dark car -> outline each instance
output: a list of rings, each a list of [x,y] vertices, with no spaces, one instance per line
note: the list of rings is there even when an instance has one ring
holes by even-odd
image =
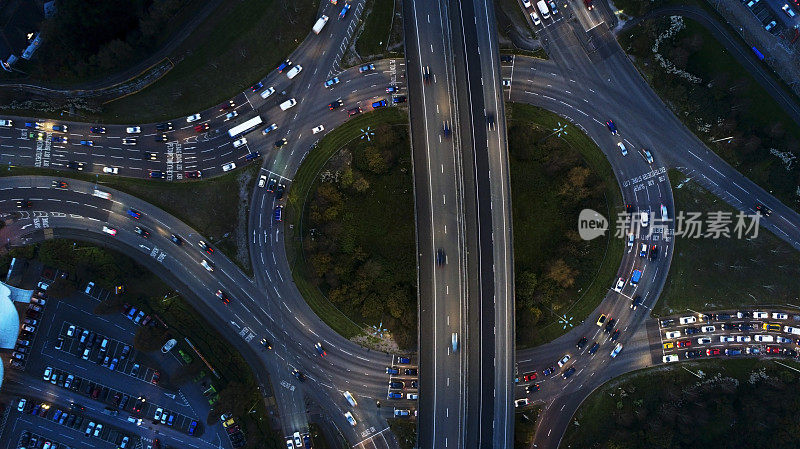
[[[220,111],[224,111],[231,108],[235,106],[235,102],[232,100],[230,100],[226,103],[222,103],[224,104],[219,105]]]
[[[404,382],[400,381],[390,381],[389,383],[389,387],[392,388],[397,389],[401,389],[405,386]]]
[[[275,190],[275,198],[279,200],[281,199],[285,192],[286,187],[284,184],[280,183],[281,184],[278,184]]]
[[[405,375],[410,376],[415,376],[418,374],[418,370],[415,368],[406,368],[404,371]]]
[[[581,338],[576,345],[576,347],[579,349],[583,349],[581,348],[585,347],[588,342],[587,336],[586,338],[585,336]]]
[[[638,296],[634,297],[631,303],[630,308],[634,310],[636,310],[638,306],[640,306],[642,303],[642,297],[637,295]]]
[[[150,232],[145,229],[138,226],[134,228],[136,234],[144,238],[149,238],[150,234]]]
[[[760,213],[761,215],[766,217],[771,215],[772,211],[768,208],[762,204],[758,203],[755,207],[756,212]]]
[[[551,366],[542,371],[544,376],[548,376],[554,373],[555,371],[555,366]]]
[[[526,393],[528,393],[529,394],[540,390],[540,384],[536,383],[538,384],[533,384],[526,386]]]
[[[694,327],[686,327],[684,331],[686,335],[692,335],[698,333],[700,330],[698,328]]]
[[[83,171],[84,167],[85,167],[85,163],[81,162],[70,161],[67,165],[68,168],[79,171]]]
[[[436,257],[436,261],[437,265],[442,266],[446,264],[447,262],[447,258],[445,253],[443,249],[439,248],[440,249],[437,249]]]
[[[732,315],[725,313],[720,313],[722,314],[717,314],[716,317],[717,320],[730,320],[732,319]]]
[[[166,134],[162,134],[160,135],[156,135],[154,138],[155,142],[164,142],[168,141]]]
[[[361,113],[362,111],[363,110],[359,107],[357,107],[349,110],[348,109],[348,114],[349,116],[353,116]]]
[[[568,368],[563,374],[563,378],[566,379],[568,378],[575,373],[576,369],[573,367]]]
[[[282,206],[278,205],[279,206],[276,206],[274,210],[273,217],[276,222],[281,222],[282,220]]]
[[[276,140],[274,144],[274,147],[278,149],[279,149],[288,143],[287,139],[285,138],[281,138],[283,139]]]
[[[616,341],[620,334],[620,330],[616,328],[610,338],[611,341]]]
[[[252,152],[245,156],[245,160],[248,161],[250,161],[256,159],[261,156],[260,153],[261,152]]]
[[[173,243],[180,246],[182,244],[182,240],[179,236],[175,234],[171,234],[170,239]]]
[[[267,184],[266,189],[269,192],[273,192],[275,189],[277,182],[278,181],[274,178],[270,178]]]
[[[292,372],[292,375],[296,378],[301,381],[303,381],[305,378],[304,374],[296,369],[295,368]]]
[[[198,244],[198,246],[202,249],[208,254],[213,254],[214,251],[212,247],[210,247],[207,243],[203,241],[199,241]]]
[[[406,96],[402,95],[396,95],[392,97],[392,103],[397,104],[406,102]]]
[[[293,65],[292,61],[291,61],[287,59],[279,65],[277,69],[278,73],[282,73],[285,70]]]
[[[657,259],[658,255],[658,249],[657,245],[651,245],[649,253],[649,257],[650,261],[654,261]]]
[[[217,290],[215,294],[223,303],[228,304],[230,303],[230,300],[228,296],[221,290]]]
[[[753,325],[750,323],[740,323],[739,326],[739,330],[742,331],[750,331],[754,329]]]
[[[589,349],[588,353],[590,354],[594,354],[598,349],[599,347],[599,343],[595,342],[594,342],[593,346]]]
[[[789,348],[783,348],[783,350],[782,354],[786,356],[793,357],[797,357],[798,354],[796,350]]]
[[[609,130],[613,135],[617,135],[619,134],[616,126],[613,120],[608,120],[606,123],[607,126]]]
[[[154,179],[164,179],[166,176],[166,174],[160,171],[150,171],[149,174],[149,178]]]
[[[169,131],[173,129],[173,126],[171,122],[166,122],[164,123],[160,123],[156,124],[156,129],[159,131]]]
[[[262,88],[263,86],[263,82],[259,82],[250,87],[253,92],[255,92]]]
[[[604,329],[605,334],[606,333],[610,333],[613,330],[615,322],[615,318],[611,318],[607,323]]]
[[[107,132],[105,127],[91,127],[90,130],[91,133],[99,134]]]
[[[338,99],[328,105],[330,111],[338,108],[342,106],[343,105],[343,101],[340,99]]]
[[[702,351],[700,350],[690,350],[685,353],[687,358],[694,358],[701,357],[702,355]]]
[[[32,207],[32,201],[28,200],[21,200],[16,202],[16,207],[20,209],[27,209]]]

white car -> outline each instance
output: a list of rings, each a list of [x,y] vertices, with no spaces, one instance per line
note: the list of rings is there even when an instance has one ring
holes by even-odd
[[[670,339],[680,338],[682,334],[681,333],[680,331],[670,331],[665,334],[665,338]]]
[[[610,355],[611,358],[615,358],[618,355],[622,348],[623,347],[622,344],[618,343]]]
[[[101,431],[103,427],[104,426],[100,423],[98,423],[95,428],[93,436],[94,435],[95,437],[99,437]]]
[[[731,342],[735,341],[734,337],[730,336],[720,336],[720,342]]]
[[[649,212],[641,212],[641,226],[643,227],[647,227],[649,223]]]
[[[643,148],[642,151],[642,155],[644,159],[645,159],[647,163],[652,164],[654,161],[652,154],[649,149]]]
[[[558,365],[559,367],[563,367],[570,359],[571,357],[568,353],[566,356],[565,354],[561,360],[559,360]]]
[[[258,187],[261,188],[265,187],[267,179],[266,175],[261,175],[258,182]]]
[[[27,402],[25,398],[20,398],[18,402],[17,410],[21,412],[24,410],[26,403]]]
[[[701,327],[701,331],[705,333],[712,332],[716,331],[715,330],[715,326],[711,325],[709,325]]]
[[[204,258],[200,263],[207,271],[212,272],[214,271],[214,267],[207,261]]]
[[[698,344],[707,344],[711,343],[711,338],[709,337],[701,337],[697,339]]]
[[[224,164],[222,167],[223,172],[227,172],[236,168],[236,164],[234,162],[231,162]]]
[[[769,315],[765,312],[753,312],[753,317],[756,319],[767,319]]]
[[[287,438],[286,441],[286,449],[295,449],[295,447],[291,438]]]
[[[776,341],[777,343],[790,344],[792,343],[792,340],[788,338],[780,336],[776,336]]]
[[[760,334],[754,336],[754,340],[758,342],[773,342],[775,338],[771,335],[766,335]]]
[[[784,320],[788,319],[788,315],[784,313],[772,313],[772,318],[775,319]]]
[[[323,131],[324,130],[324,126],[322,125],[320,125],[312,129],[313,134],[316,134]]]
[[[95,284],[93,281],[89,281],[91,282],[88,282],[86,287],[85,290],[85,294],[89,295],[91,291]]]
[[[695,323],[697,320],[695,316],[687,316],[685,317],[681,317],[679,320],[680,324],[682,324],[682,325]]]
[[[679,356],[675,354],[670,354],[672,355],[666,355],[662,357],[663,364],[664,363],[666,363],[675,362],[679,360]]]
[[[800,335],[800,328],[788,326],[785,326],[784,328],[784,332],[791,334]]]
[[[796,14],[791,8],[788,3],[786,4],[784,4],[781,8],[790,18],[794,18],[796,15]]]
[[[126,128],[126,132],[129,134],[134,134],[139,133],[141,132],[141,128],[138,126],[134,126],[132,127],[128,127]]]
[[[299,74],[302,70],[302,66],[298,64],[293,67],[287,72],[286,76],[290,79],[292,79]]]
[[[158,407],[155,412],[154,417],[154,421],[160,421],[160,419],[163,413],[163,408],[159,407]]]
[[[189,123],[194,122],[199,120],[201,119],[201,115],[199,114],[195,114],[188,116],[186,120],[188,124]]]
[[[669,220],[667,209],[665,205],[661,204],[660,207],[660,209],[662,221],[666,221]]]
[[[348,412],[344,413],[344,415],[347,420],[350,424],[352,426],[356,426],[356,421],[353,416],[351,412]]]
[[[115,236],[117,232],[116,229],[110,228],[106,226],[103,226],[102,231],[110,235]]]
[[[629,233],[628,236],[627,246],[629,247],[633,247],[635,239],[635,237],[633,233]]]
[[[10,120],[0,120],[0,126],[5,127],[9,127],[13,126],[13,122]]]
[[[408,393],[406,396],[407,399],[410,400],[417,400],[418,398],[418,394],[416,393]]]
[[[70,325],[67,330],[66,335],[68,337],[73,337],[75,334],[76,329],[75,325]]]
[[[247,139],[243,137],[242,138],[235,140],[232,144],[234,148],[238,148],[246,144],[247,143]]]
[[[90,347],[86,347],[84,351],[81,358],[84,360],[88,360],[91,352],[91,348]]]
[[[530,15],[534,25],[540,25],[541,23],[541,21],[539,17],[536,12],[531,12]]]
[[[749,336],[737,336],[736,339],[737,342],[749,342],[751,341],[751,337]]]
[[[529,403],[529,399],[527,398],[521,398],[514,401],[515,407],[515,408],[527,406]]]
[[[43,380],[48,381],[49,381],[52,374],[53,368],[48,366],[48,367],[45,368],[43,375]]]
[[[119,171],[117,167],[109,167],[107,166],[103,168],[103,172],[107,174],[118,174]]]
[[[526,8],[531,8],[532,6],[530,0],[522,0],[523,6]]]
[[[625,285],[625,279],[621,277],[622,278],[619,278],[614,288],[615,291],[617,292],[621,292]]]
[[[623,143],[622,142],[618,142],[618,144],[617,144],[623,156],[626,156],[628,153],[627,149]]]
[[[271,95],[275,92],[275,88],[273,87],[269,87],[260,94],[260,96],[264,99],[268,98]]]

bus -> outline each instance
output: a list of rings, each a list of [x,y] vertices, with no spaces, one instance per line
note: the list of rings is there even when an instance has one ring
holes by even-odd
[[[239,135],[250,131],[254,128],[262,123],[262,120],[260,116],[257,116],[235,126],[228,131],[230,137],[233,138]]]

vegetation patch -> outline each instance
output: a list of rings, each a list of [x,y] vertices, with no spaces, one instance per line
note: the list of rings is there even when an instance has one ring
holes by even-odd
[[[744,306],[782,304],[800,304],[800,253],[766,229],[760,227],[756,238],[739,238],[732,232],[730,238],[675,238],[674,253],[664,290],[653,310],[654,315],[668,315],[688,310],[730,309]],[[677,171],[673,170],[669,172],[677,213],[699,212],[702,218],[709,218],[709,212],[720,211],[731,215],[733,222],[729,227],[733,232],[738,211]],[[747,232],[745,236],[752,236],[752,232]]]
[[[416,447],[417,431],[417,422],[401,418],[391,418],[387,420],[389,427],[396,438],[401,449],[412,449]]]
[[[404,349],[416,347],[417,306],[413,184],[407,122],[404,114],[394,107],[382,111],[366,114],[339,127],[324,138],[306,159],[298,171],[289,194],[286,217],[291,238],[286,241],[296,284],[315,312],[333,328],[348,338],[362,334],[366,328],[381,325],[388,330],[395,343]],[[363,138],[363,130],[370,132],[370,140]]]
[[[515,424],[514,428],[515,436],[515,448],[522,448],[531,447],[534,440],[538,417],[541,411],[541,406],[536,405],[515,412]]]
[[[395,0],[367,0],[364,14],[362,15],[363,27],[356,42],[356,49],[361,58],[366,59],[371,59],[381,56],[385,54],[390,44],[391,35],[396,3],[399,7],[399,1]],[[400,16],[396,20],[401,21]]]
[[[655,449],[700,447],[709,449],[763,447],[780,448],[794,448],[799,437],[795,418],[800,411],[800,405],[796,392],[800,384],[800,375],[794,362],[781,362],[792,366],[782,366],[775,361],[749,358],[733,360],[712,360],[674,365],[657,370],[640,371],[615,380],[591,394],[576,413],[561,443],[561,447],[590,449],[597,448]]]
[[[800,127],[774,101],[768,94],[714,38],[709,32],[696,22],[676,16],[642,22],[619,40],[624,49],[633,56],[637,67],[654,89],[688,128],[731,165],[791,207],[800,210],[800,163],[796,160],[800,154]]]
[[[585,134],[568,124],[560,138],[555,130],[568,121],[537,107],[520,104],[509,104],[508,133],[511,178],[515,276],[517,347],[527,347],[546,342],[562,334],[585,318],[604,298],[619,266],[623,251],[623,240],[615,237],[615,217],[622,208],[622,199],[615,177],[605,156]],[[610,230],[603,236],[590,241],[582,240],[577,231],[579,211],[589,208],[609,218]],[[560,317],[565,317],[568,325]]]
[[[228,173],[199,181],[163,182],[141,179],[58,171],[57,170],[25,167],[14,167],[0,171],[0,176],[19,176],[34,175],[60,177],[67,180],[73,178],[108,186],[137,197],[158,207],[186,223],[215,245],[247,274],[252,277],[247,238],[247,218],[249,211],[249,200],[260,168],[260,164],[252,164]]]

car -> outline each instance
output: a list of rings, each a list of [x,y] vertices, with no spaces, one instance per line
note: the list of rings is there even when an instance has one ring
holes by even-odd
[[[682,340],[677,342],[676,344],[678,348],[683,348],[690,347],[691,345],[691,340],[687,340]]]
[[[187,117],[186,120],[187,123],[191,123],[197,121],[201,119],[201,116],[198,112]]]
[[[638,306],[642,304],[642,300],[643,301],[641,296],[637,295],[632,299],[630,307],[631,309],[636,310]]]
[[[285,138],[283,138],[275,141],[274,146],[277,149],[279,149],[286,145],[288,142],[289,141]]]
[[[4,120],[0,120],[0,126],[5,127],[11,127],[13,126],[13,122],[10,120],[2,119]]]
[[[55,346],[53,347],[57,350],[61,350],[63,348],[64,340],[63,338],[59,337]]]
[[[94,422],[90,422],[85,430],[85,436],[90,436],[95,427],[95,423]]]
[[[117,230],[106,226],[103,226],[102,231],[112,236],[115,236],[117,232]]]
[[[711,325],[706,325],[708,326],[702,326],[701,328],[701,332],[706,333],[713,332],[716,330],[715,326]]]
[[[67,330],[66,335],[68,337],[72,337],[75,335],[76,329],[75,325],[70,325]]]
[[[767,346],[766,349],[766,353],[771,354],[779,354],[781,351],[782,350],[778,347],[774,346]]]
[[[579,349],[579,350],[586,346],[587,342],[588,344],[588,340],[585,336],[581,338],[576,345],[577,349]]]
[[[127,212],[127,214],[131,217],[135,219],[140,219],[142,214],[138,211],[134,209],[128,209]]]
[[[755,328],[754,327],[752,324],[748,323],[740,323],[739,326],[739,330],[744,332],[745,331],[751,331]]]
[[[682,334],[681,333],[680,331],[670,331],[665,334],[665,338],[669,339],[673,339],[680,338]]]
[[[668,221],[669,219],[668,212],[666,206],[663,204],[660,205],[660,209],[661,217],[662,221]]]
[[[605,327],[604,330],[605,333],[611,333],[611,332],[614,327],[615,321],[614,317],[607,322]]]
[[[333,110],[338,108],[342,106],[343,105],[343,101],[340,99],[336,100],[336,101],[329,103],[328,108],[329,106],[329,110]]]
[[[168,138],[166,134],[160,134],[162,135],[157,135],[154,137],[154,141],[157,142],[167,142]],[[151,158],[150,159],[150,160],[154,160],[158,157],[156,153],[151,153]],[[153,157],[152,155],[156,155],[156,157]]]
[[[606,125],[611,133],[614,135],[618,135],[619,134],[616,126],[613,120],[608,120],[606,123]]]
[[[48,366],[49,367],[46,367],[43,373],[43,380],[48,381],[49,381],[53,373],[53,368]]]
[[[91,127],[90,129],[90,133],[101,134],[106,132],[106,128],[104,127]]]
[[[695,316],[687,316],[679,318],[679,323],[683,325],[695,323],[697,320]]]
[[[221,291],[223,290],[217,290],[215,294],[223,303],[228,304],[230,303],[230,300],[226,294]]]
[[[263,87],[263,82],[258,82],[252,86],[251,87],[252,92],[255,92],[259,90]]]
[[[155,370],[151,379],[151,384],[156,385],[158,385],[160,380],[160,372],[156,370]]]
[[[315,344],[315,348],[319,356],[323,357],[328,354],[327,353],[322,346],[320,342],[318,342]]]
[[[267,180],[267,179],[266,175],[262,175],[259,177],[258,186],[260,188],[261,188],[265,187]]]
[[[426,84],[430,84],[431,78],[429,66],[424,66],[421,71],[422,71],[423,82]]]
[[[772,313],[772,317],[773,319],[784,320],[788,319],[788,315],[784,313],[780,313],[776,312],[777,313]]]
[[[262,132],[263,135],[266,135],[278,128],[277,124],[274,124],[273,122],[273,124],[263,129]]]
[[[57,136],[53,135],[52,137],[51,135],[51,142],[54,143],[67,143],[68,141],[67,137],[63,136]]]
[[[642,257],[646,257],[648,249],[647,244],[643,243],[642,243],[640,247],[639,256]]]
[[[202,177],[202,172],[198,170],[194,170],[196,171],[188,171],[184,172],[184,176],[189,179],[198,179]]]
[[[732,336],[720,336],[720,342],[724,342],[723,343],[727,342],[731,342],[735,341],[735,338]]]
[[[74,375],[70,374],[66,377],[66,378],[64,382],[64,388],[69,389],[71,386],[75,378],[74,379]]]
[[[154,414],[154,422],[156,421],[160,421],[161,417],[163,413],[163,408],[161,407],[157,407]]]
[[[616,341],[618,338],[621,332],[619,329],[614,330],[614,331],[610,337],[611,342],[612,341]]]
[[[762,325],[762,329],[768,331],[778,332],[782,329],[781,328],[780,324],[776,323],[763,323]]]
[[[392,103],[397,104],[406,102],[406,96],[402,95],[394,95],[392,98]]]
[[[645,148],[641,148],[641,154],[648,164],[652,164],[654,161],[652,154],[650,150]]]
[[[26,128],[35,129],[40,129],[44,126],[41,123],[37,122],[26,122],[25,125]]]
[[[386,93],[391,94],[398,92],[399,88],[395,85],[390,85],[386,87]]]
[[[563,375],[562,375],[564,379],[568,379],[570,376],[574,374],[576,370],[574,366],[572,366],[565,371],[564,371]]]
[[[135,145],[137,144],[137,140],[134,138],[123,138],[122,140],[122,144],[125,145]]]
[[[225,117],[224,121],[227,121],[232,119],[238,116],[238,112],[236,111],[231,111],[225,115]]]
[[[312,131],[313,134],[316,134],[323,131],[324,130],[324,126],[323,125],[319,125],[319,126],[313,128]]]
[[[280,183],[276,186],[275,193],[275,198],[279,200],[281,199],[285,191],[286,186],[282,183]]]
[[[563,367],[570,359],[572,357],[568,354],[565,354],[558,362],[558,364],[559,368]]]
[[[627,246],[631,248],[634,246],[635,237],[633,233],[630,233],[629,235],[628,233]]]
[[[541,20],[538,15],[535,11],[531,11],[533,12],[530,12],[530,16],[534,25],[537,26],[541,24]]]
[[[649,255],[649,260],[654,262],[657,258],[658,254],[658,249],[657,245],[651,245]]]
[[[356,426],[356,421],[353,417],[352,413],[348,411],[349,412],[344,413],[344,415],[346,419],[351,426]]]
[[[551,0],[549,0],[547,3],[549,7],[552,14],[557,14],[558,12],[557,6],[555,1]]]
[[[154,179],[162,179],[166,178],[166,174],[160,171],[150,171],[149,174],[149,178]]]
[[[363,110],[359,107],[358,107],[348,110],[348,114],[350,117],[360,114],[362,111]]]
[[[93,141],[91,140],[81,140],[79,145],[86,146],[92,147],[93,145]]]
[[[706,350],[706,355],[709,356],[713,356],[720,355],[720,349],[716,348],[710,348]]]
[[[551,366],[542,371],[544,376],[548,376],[554,373],[556,369],[555,366]]]
[[[340,81],[338,77],[334,77],[324,82],[324,87],[329,88],[339,83]]]
[[[537,373],[535,372],[531,372],[523,375],[523,378],[524,382],[530,382],[537,379]]]
[[[276,92],[274,91],[276,91],[274,87],[270,87],[261,92],[260,96],[264,99],[268,98],[270,96]]]
[[[293,62],[287,59],[279,65],[277,69],[278,73],[282,73],[283,71],[292,66]]]
[[[189,425],[187,430],[187,434],[191,436],[192,435],[194,435],[196,429],[198,424],[198,422],[194,420],[192,420]]]
[[[788,17],[793,18],[797,15],[796,14],[791,8],[788,3],[786,4],[784,4],[781,8]]]
[[[212,272],[214,271],[214,266],[206,260],[204,259],[202,259],[200,263],[207,271]]]
[[[768,31],[772,30],[777,24],[775,20],[770,21],[765,27],[765,30]]]
[[[27,400],[24,398],[19,399],[17,409],[17,410],[21,412],[25,409],[25,407]]]
[[[781,336],[776,336],[775,338],[777,343],[786,344],[791,344],[792,342],[793,341],[789,338],[788,338]]]
[[[436,254],[436,261],[437,265],[442,266],[447,264],[447,258],[446,254],[442,248],[438,248]]]
[[[623,142],[618,142],[617,145],[619,148],[621,152],[622,156],[626,156],[628,153],[627,149]]]
[[[621,292],[622,291],[624,287],[626,282],[624,278],[620,277],[617,282],[614,288],[614,291],[619,292]]]
[[[68,184],[64,181],[62,180],[58,180],[56,181],[52,181],[51,185],[53,188],[66,189],[68,188]]]
[[[707,344],[711,343],[711,338],[709,337],[701,337],[697,339],[698,344]]]
[[[364,73],[376,70],[374,64],[366,64],[359,67],[359,73]]]
[[[198,246],[202,249],[208,254],[213,254],[214,250],[205,242],[201,240],[201,241],[198,242]]]
[[[345,3],[339,14],[339,19],[343,19],[349,10],[351,6],[349,2],[345,2]]]
[[[753,313],[752,311],[753,317],[753,318],[758,319],[768,319],[768,313],[764,312],[754,311]]]
[[[519,398],[521,399],[516,399],[514,402],[515,408],[523,407],[528,405],[529,403],[529,399],[527,398]]]
[[[663,364],[664,363],[668,363],[675,362],[679,360],[679,356],[675,354],[670,354],[672,355],[666,355],[662,357]]]
[[[206,123],[199,124],[195,126],[194,127],[195,132],[199,132],[198,133],[206,131],[210,129],[210,125],[207,121]]]
[[[605,321],[606,321],[607,315],[605,314],[601,314],[598,318],[597,323],[596,321],[597,326],[602,326]]]
[[[132,127],[128,127],[126,128],[126,132],[129,134],[137,134],[141,132],[141,128],[138,126],[134,126]]]
[[[759,335],[754,335],[753,338],[756,342],[773,342],[775,338],[771,335],[765,334],[757,334]]]
[[[298,64],[291,68],[286,74],[286,75],[288,79],[292,79],[295,77],[301,72],[303,68],[302,66]]]
[[[384,99],[377,101],[372,103],[371,105],[373,109],[376,109],[381,108],[386,106],[387,104],[386,100],[382,100]]]
[[[35,326],[27,325],[22,325],[21,327],[22,331],[30,333],[34,333],[36,331],[36,327]],[[44,305],[44,300],[41,300],[41,304]]]
[[[388,399],[402,399],[402,395],[401,393],[393,392],[389,392],[387,396]]]

